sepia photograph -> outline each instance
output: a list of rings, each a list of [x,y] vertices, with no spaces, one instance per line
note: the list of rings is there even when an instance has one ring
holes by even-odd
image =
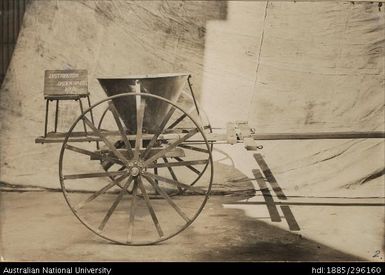
[[[235,262],[251,263],[272,262],[338,262],[380,264],[364,273],[345,270],[311,270],[312,274],[383,274],[385,258],[385,1],[303,1],[71,0],[0,0],[0,263],[2,274],[114,274],[107,266],[28,267],[6,266],[12,262]]]

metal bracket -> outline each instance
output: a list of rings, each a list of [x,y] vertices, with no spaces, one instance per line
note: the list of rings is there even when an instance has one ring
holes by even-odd
[[[263,149],[263,146],[257,144],[253,137],[254,134],[255,136],[255,130],[254,128],[250,128],[247,121],[234,121],[236,122],[231,122],[227,123],[226,130],[226,138],[228,143],[230,144],[234,144],[239,142],[243,142],[246,149],[254,151],[259,149]]]

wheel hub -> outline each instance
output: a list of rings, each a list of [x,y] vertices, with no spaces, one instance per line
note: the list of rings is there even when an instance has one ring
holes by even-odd
[[[126,167],[129,169],[130,173],[131,176],[136,177],[140,175],[143,171],[144,170],[145,170],[143,162],[139,160],[140,161],[136,161],[130,162],[128,166]]]
[[[139,175],[141,171],[141,169],[139,167],[135,166],[132,168],[131,167],[130,174],[135,177]]]

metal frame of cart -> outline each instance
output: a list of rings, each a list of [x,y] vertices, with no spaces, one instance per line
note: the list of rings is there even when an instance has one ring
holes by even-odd
[[[49,100],[56,100],[55,125],[53,132],[47,132],[48,108],[46,108],[46,119],[44,135],[35,139],[36,143],[62,143],[59,160],[59,178],[65,199],[75,216],[90,230],[101,237],[113,242],[130,245],[144,245],[156,243],[171,238],[185,229],[195,220],[202,210],[209,196],[213,180],[212,141],[207,141],[207,137],[212,131],[209,122],[203,123],[204,119],[193,92],[189,74],[161,74],[157,75],[133,76],[121,78],[98,78],[100,83],[108,97],[91,106],[88,94],[83,91],[80,95],[70,89],[72,94],[63,94],[62,90],[53,94],[44,94],[48,107]],[[59,102],[64,99],[79,100],[82,113],[65,133],[57,133],[58,108]],[[177,101],[182,95],[190,100],[192,108],[188,111],[178,106]],[[89,108],[84,111],[80,100],[83,96],[88,98]],[[185,86],[188,86],[190,93],[183,92]],[[94,120],[98,113],[100,118],[96,124]],[[175,214],[172,218],[168,217],[171,213]],[[139,227],[146,230],[134,230]],[[98,199],[103,202],[95,204]],[[71,84],[76,82],[66,81]]]

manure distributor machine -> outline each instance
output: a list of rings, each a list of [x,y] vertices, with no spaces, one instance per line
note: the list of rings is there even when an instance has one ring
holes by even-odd
[[[188,227],[200,214],[209,196],[213,180],[213,163],[212,154],[213,144],[218,142],[232,144],[243,141],[247,149],[261,149],[255,143],[252,130],[244,123],[228,123],[227,133],[214,133],[207,119],[194,96],[189,74],[168,74],[137,76],[118,78],[97,78],[107,97],[91,106],[88,90],[87,72],[81,69],[71,71],[46,71],[44,93],[46,101],[45,132],[43,136],[36,138],[35,143],[62,143],[59,160],[59,179],[65,199],[73,213],[86,227],[99,236],[112,242],[129,245],[145,245],[157,243],[168,239],[178,234]],[[57,132],[59,104],[63,100],[74,100],[79,102],[81,113],[66,133]],[[48,133],[48,106],[51,101],[56,102],[55,121],[54,131]],[[84,110],[81,102],[85,97],[88,101],[88,108]]]

